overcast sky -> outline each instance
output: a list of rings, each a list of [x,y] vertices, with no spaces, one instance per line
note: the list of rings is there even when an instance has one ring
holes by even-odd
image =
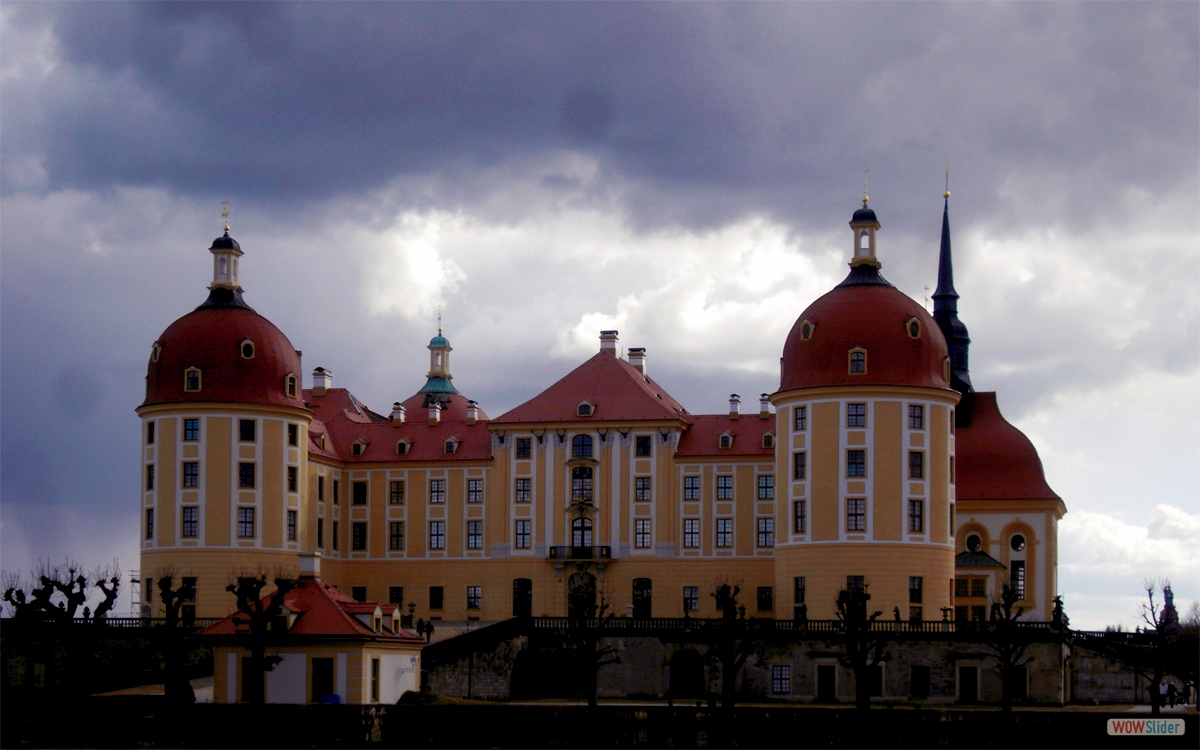
[[[805,307],[844,276],[865,165],[885,276],[919,302],[935,284],[945,164],[950,162],[951,213],[961,317],[971,330],[973,379],[1038,446],[1049,481],[1070,509],[1060,528],[1060,585],[1074,626],[1133,625],[1142,578],[1169,575],[1184,608],[1200,595],[1200,80],[1198,3],[731,4],[531,3],[5,3],[0,6],[0,550],[4,570],[26,570],[40,557],[73,556],[90,567],[117,557],[128,572],[137,563],[138,406],[150,345],[168,324],[204,300],[222,200],[228,199],[248,302],[280,327],[303,353],[306,372],[322,365],[376,411],[421,387],[439,307],[453,345],[455,384],[494,417],[545,388],[597,349],[599,329],[619,328],[622,347],[645,346],[653,376],[693,413],[722,412],[728,395],[775,391],[783,338]]]

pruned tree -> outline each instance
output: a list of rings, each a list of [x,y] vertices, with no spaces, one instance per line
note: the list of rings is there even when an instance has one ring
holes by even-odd
[[[1006,583],[1002,588],[1000,599],[991,605],[991,619],[984,640],[984,646],[998,663],[1002,686],[1001,703],[1004,712],[1011,712],[1014,695],[1017,691],[1017,679],[1024,674],[1024,668],[1033,657],[1025,655],[1031,642],[1020,629],[1017,623],[1024,610],[1016,604],[1020,599],[1018,594]]]
[[[115,605],[122,587],[122,571],[118,562],[115,558],[111,565],[98,567],[92,574],[94,585],[102,594],[103,600],[97,605],[93,614],[93,619],[97,621],[104,621]]]
[[[164,656],[166,677],[165,682],[165,693],[168,700],[184,703],[193,703],[195,699],[193,690],[186,674],[186,654],[181,625],[180,612],[184,602],[194,599],[195,592],[190,585],[181,582],[178,588],[174,587],[176,572],[173,567],[159,569],[156,584],[160,599],[165,609],[165,627]]]
[[[268,576],[261,572],[253,574],[244,571],[236,575],[236,582],[228,585],[225,589],[235,596],[237,601],[237,611],[233,617],[233,622],[238,632],[246,635],[246,648],[251,654],[244,662],[246,673],[244,701],[254,704],[265,704],[265,675],[283,660],[281,656],[266,654],[266,649],[286,632],[286,619],[281,622],[286,595],[294,588],[294,577],[278,571],[274,578],[274,591],[267,597],[262,593],[268,584]]]
[[[49,579],[54,589],[62,595],[62,603],[60,608],[63,612],[63,619],[69,621],[73,619],[80,607],[84,606],[88,598],[88,579],[79,563],[68,558],[64,563],[51,569],[49,575],[44,577]]]
[[[12,618],[18,621],[26,621],[36,618],[41,610],[38,600],[30,593],[26,593],[26,586],[20,574],[5,571],[2,582],[4,589],[3,600],[6,604]]]
[[[751,631],[751,621],[746,618],[746,607],[738,602],[741,591],[741,582],[731,583],[725,579],[712,582],[711,595],[721,616],[719,620],[708,623],[704,631],[708,645],[707,657],[721,667],[721,703],[726,712],[732,711],[736,700],[736,678],[757,643]]]
[[[862,711],[870,711],[870,680],[875,669],[891,657],[886,651],[888,635],[874,631],[873,625],[883,612],[878,611],[868,614],[870,596],[865,585],[861,588],[851,588],[840,591],[836,601],[836,612],[838,623],[837,639],[843,647],[843,652],[838,658],[843,667],[851,669],[855,676],[856,707]]]
[[[596,586],[595,577],[585,570],[578,570],[568,578],[568,595],[574,604],[565,634],[568,647],[574,654],[583,679],[583,687],[590,708],[598,705],[598,676],[601,669],[607,666],[622,663],[615,647],[604,641],[615,615],[614,608],[604,588]]]

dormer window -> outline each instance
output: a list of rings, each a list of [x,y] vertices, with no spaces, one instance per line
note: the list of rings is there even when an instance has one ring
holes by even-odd
[[[353,456],[359,456],[363,455],[367,444],[356,440],[351,447],[351,452]]]
[[[729,449],[732,447],[733,437],[730,433],[726,432],[719,436],[719,449]]]
[[[908,335],[913,339],[919,339],[921,334],[921,325],[919,321],[916,317],[911,317],[905,324]]]
[[[285,388],[286,392],[289,397],[296,397],[297,393],[297,379],[294,375],[290,374],[286,376],[285,383]]]
[[[190,392],[197,392],[201,390],[201,372],[199,368],[188,368],[185,372],[185,391]]]
[[[812,336],[816,325],[807,320],[801,322],[800,333],[801,339],[805,341],[809,340]]]
[[[454,438],[450,438],[445,441],[444,448],[444,452],[447,454],[454,454],[456,451],[459,444]]]
[[[407,455],[410,445],[408,441],[402,439],[397,442],[396,447],[396,455]]]
[[[375,633],[381,633],[382,629],[382,617],[376,615],[373,619],[373,629]]]
[[[585,400],[585,401],[579,403],[577,407],[577,415],[583,417],[588,417],[592,415],[594,411],[594,406],[589,402]]]
[[[255,343],[250,339],[244,339],[240,345],[240,352],[243,359],[253,359],[255,355]]]
[[[775,444],[774,434],[767,432],[762,437],[762,447],[769,449],[774,448]]]
[[[858,374],[865,374],[867,371],[867,353],[865,349],[860,348],[850,349],[849,356],[849,373],[853,375]]]
[[[161,346],[157,341],[152,345],[151,354],[151,361],[154,362],[160,361],[159,360],[162,348]]]

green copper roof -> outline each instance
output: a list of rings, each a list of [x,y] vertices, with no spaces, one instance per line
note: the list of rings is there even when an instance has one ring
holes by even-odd
[[[450,342],[443,336],[440,333],[432,338],[429,344],[429,348],[442,347],[450,347]]]
[[[457,394],[459,393],[448,379],[440,377],[429,377],[424,387],[417,392],[420,393],[440,393]]]

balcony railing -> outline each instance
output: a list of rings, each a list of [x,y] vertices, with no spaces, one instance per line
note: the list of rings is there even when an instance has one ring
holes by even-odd
[[[551,546],[549,550],[549,560],[606,560],[611,559],[611,546],[574,547],[570,546]]]

